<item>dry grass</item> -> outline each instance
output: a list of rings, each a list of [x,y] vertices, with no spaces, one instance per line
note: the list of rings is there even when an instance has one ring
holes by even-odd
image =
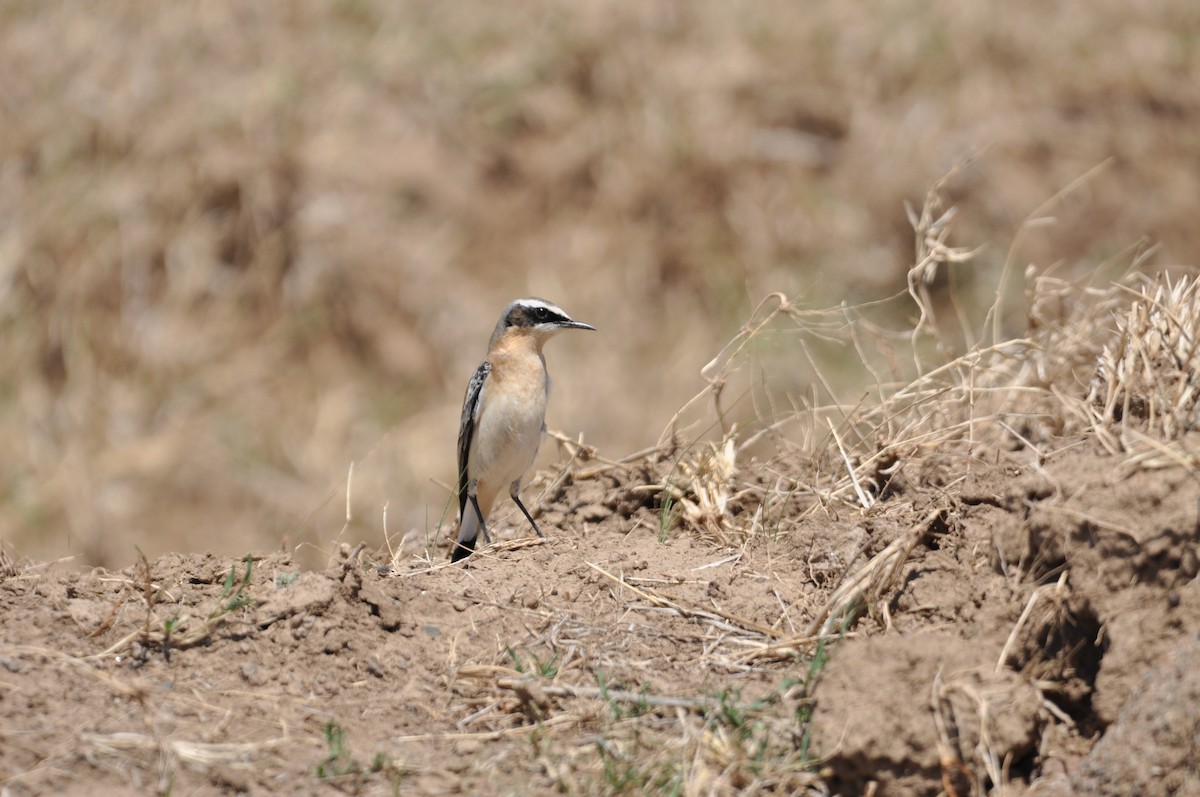
[[[1200,388],[1196,376],[1200,362],[1200,329],[1200,283],[1186,275],[1172,281],[1169,275],[1160,274],[1144,280],[1125,313],[1117,317],[1117,339],[1105,347],[1098,363],[1092,391],[1099,423],[1118,426],[1122,441],[1128,440],[1130,424],[1140,422],[1153,434],[1167,440],[1173,440],[1196,428],[1200,415]]]
[[[1100,271],[1075,281],[1029,272],[1022,290],[1026,335],[1000,340],[996,319],[1010,314],[1005,305],[1008,291],[999,289],[979,328],[971,328],[961,305],[957,316],[965,323],[957,336],[947,332],[937,318],[927,287],[939,270],[968,266],[975,250],[946,245],[955,208],[946,208],[941,191],[952,184],[953,173],[930,190],[920,213],[909,212],[918,244],[908,292],[883,303],[913,302],[919,316],[913,328],[890,331],[873,320],[882,312],[878,304],[811,310],[779,294],[767,298],[734,339],[700,372],[709,385],[676,414],[661,440],[677,440],[685,433],[720,432],[719,442],[686,445],[664,494],[683,507],[679,520],[692,532],[730,545],[764,531],[763,522],[788,504],[806,506],[798,515],[839,506],[869,515],[895,485],[921,476],[926,458],[959,462],[959,473],[938,480],[944,488],[971,474],[976,451],[998,444],[1028,448],[1035,461],[1044,440],[1094,427],[1097,416],[1086,393],[1099,360],[1102,374],[1110,372],[1112,338],[1145,339],[1114,328],[1112,316],[1142,260],[1132,254],[1115,286],[1103,283]],[[730,512],[732,498],[765,492],[757,485],[739,484],[734,476],[739,458],[774,451],[774,456],[809,464],[769,487],[755,511],[734,519]],[[857,356],[869,381],[852,402],[843,397],[853,389],[827,372],[832,356],[813,352],[830,343]],[[1195,398],[1180,378],[1191,372],[1177,366],[1159,377],[1173,381],[1157,390],[1189,402]],[[771,382],[785,359],[791,365],[784,384],[808,383],[806,397],[784,394]],[[1029,225],[1069,194],[1065,190],[1030,216]],[[1185,302],[1193,295],[1186,279],[1173,290]],[[1165,312],[1188,318],[1183,308],[1154,313],[1160,325]],[[1179,350],[1192,339],[1176,333],[1172,345]],[[787,345],[791,350],[788,359],[776,354]],[[740,395],[731,410],[729,392]],[[1002,271],[1000,280],[1016,279]]]
[[[950,278],[965,312],[988,304],[1016,217],[1095,165],[1114,158],[1107,173],[1055,209],[1056,228],[1030,227],[1009,265],[1094,264],[1145,233],[1163,244],[1164,257],[1197,250],[1195,191],[1176,165],[1196,160],[1190,39],[1200,25],[1190,2],[1025,4],[1002,15],[984,6],[890,4],[871,10],[828,4],[635,3],[593,0],[570,10],[539,0],[502,10],[480,1],[445,9],[361,1],[333,6],[304,2],[287,14],[222,3],[191,9],[112,0],[92,10],[24,1],[5,6],[0,51],[0,157],[0,264],[5,394],[0,413],[6,493],[0,530],[27,552],[109,564],[128,561],[134,542],[150,553],[205,546],[233,554],[308,541],[327,549],[343,517],[320,497],[341,495],[348,462],[358,462],[354,534],[380,540],[379,507],[389,502],[396,536],[432,530],[446,495],[428,478],[451,481],[456,404],[495,314],[514,294],[543,293],[601,328],[603,337],[549,354],[557,382],[552,422],[612,452],[640,449],[694,389],[694,365],[727,339],[758,297],[777,290],[812,307],[858,303],[903,285],[912,242],[901,208],[964,154],[986,150],[953,185],[954,222],[967,240],[992,244],[977,255],[978,272],[912,282],[939,323]],[[848,354],[824,372],[834,392],[854,396],[858,358]],[[1020,313],[995,315],[1000,337],[1021,333]],[[782,376],[781,391],[802,394],[808,384]]]
[[[8,578],[18,575],[20,571],[20,567],[9,553],[7,543],[0,541],[0,579]]]
[[[910,214],[918,244],[908,294],[891,301],[913,300],[920,314],[914,328],[890,333],[871,321],[872,306],[811,311],[780,295],[768,297],[742,329],[701,372],[708,386],[674,416],[660,443],[677,452],[665,481],[644,488],[661,491],[665,535],[681,532],[739,552],[762,534],[779,535],[815,512],[902,516],[910,530],[852,569],[848,568],[822,605],[806,607],[807,628],[790,634],[693,611],[619,581],[649,603],[714,623],[742,648],[726,660],[751,665],[796,657],[816,661],[865,620],[867,634],[891,630],[890,613],[903,570],[917,545],[947,531],[947,509],[937,506],[918,519],[907,502],[885,501],[905,480],[948,491],[980,465],[976,452],[1010,448],[1027,450],[1032,467],[1039,467],[1051,439],[1087,431],[1103,436],[1116,419],[1137,416],[1151,433],[1138,435],[1141,454],[1127,461],[1142,468],[1183,464],[1195,472],[1194,459],[1166,446],[1173,437],[1191,428],[1196,398],[1188,365],[1197,356],[1190,324],[1195,282],[1139,275],[1140,254],[1130,251],[1125,270],[1106,285],[1096,276],[1073,281],[1029,273],[1023,291],[1027,334],[993,343],[1007,293],[1000,289],[980,328],[951,339],[938,324],[926,288],[935,270],[966,265],[974,252],[946,245],[954,210],[943,206],[944,181],[928,193],[923,211]],[[981,795],[1008,782],[1007,766],[992,749],[990,712],[1006,710],[978,684],[936,682],[932,703],[942,741],[947,793]],[[865,397],[852,404],[841,400],[814,353],[815,343],[834,339],[856,352],[875,381]],[[784,410],[769,384],[773,364],[764,363],[764,337],[789,341],[792,363],[808,362],[812,387],[808,398]],[[996,666],[1001,673],[1013,644],[1047,592],[1057,596],[1051,611],[1063,610],[1066,574],[1042,587],[1013,583],[1029,597]],[[748,469],[752,479],[741,481],[738,463],[750,453],[771,450],[775,482],[763,485],[761,465]],[[1125,314],[1116,314],[1135,284],[1145,284]],[[961,723],[976,723],[967,748],[959,737]],[[747,396],[756,417],[734,419]],[[1043,695],[1043,704],[1069,725],[1071,720]],[[1027,666],[1048,671],[1065,664],[1048,660]],[[931,475],[927,461],[950,471]],[[741,389],[743,395],[731,405],[729,393]]]

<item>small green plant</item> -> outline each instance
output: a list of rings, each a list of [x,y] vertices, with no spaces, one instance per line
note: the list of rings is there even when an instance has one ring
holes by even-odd
[[[821,673],[829,661],[826,639],[822,638],[818,642],[811,659],[803,682],[802,696],[795,712],[796,723],[800,733],[799,749],[801,766],[811,769],[817,766],[811,753],[812,709],[811,697]],[[841,632],[845,634],[845,623]]]
[[[668,533],[675,523],[681,511],[674,497],[673,492],[676,488],[668,481],[663,493],[663,500],[660,508],[658,542],[665,543],[668,537]]]
[[[276,588],[286,588],[291,586],[299,580],[300,575],[300,571],[289,571],[277,575],[274,582]]]
[[[251,605],[249,590],[254,560],[252,556],[246,556],[244,572],[239,576],[237,566],[231,567],[226,577],[217,604],[196,627],[191,627],[189,616],[177,613],[158,624],[155,613],[160,587],[153,582],[150,564],[142,551],[138,549],[139,561],[142,571],[142,585],[147,611],[147,617],[144,625],[136,635],[147,648],[158,648],[169,662],[171,650],[189,647],[207,640],[230,614]],[[134,641],[132,635],[125,642]]]
[[[398,769],[392,759],[383,752],[377,752],[373,758],[368,771],[373,774],[389,772],[398,773]]]
[[[700,439],[697,438],[684,447],[672,464],[671,469],[664,481],[664,486],[661,495],[659,518],[659,530],[658,539],[659,543],[664,543],[667,539],[669,531],[681,513],[676,494],[681,490],[674,484],[673,480],[682,463],[683,457],[687,455]]]
[[[766,762],[770,739],[770,734],[766,723],[754,716],[779,700],[780,689],[763,698],[749,703],[742,703],[740,689],[726,689],[712,696],[718,705],[707,712],[707,719],[732,731],[730,739],[746,756],[746,769],[756,774],[760,773]]]
[[[684,779],[682,774],[673,763],[665,762],[640,768],[637,765],[638,756],[624,756],[612,750],[609,742],[603,741],[596,743],[602,766],[603,779],[606,787],[605,793],[614,795],[629,794],[640,795],[649,794],[664,795],[664,797],[679,797],[682,793]],[[635,733],[634,745],[638,745],[638,739]]]
[[[645,776],[630,762],[610,752],[604,744],[598,743],[597,745],[602,763],[604,780],[611,794],[623,794],[628,793],[641,794],[645,785]]]
[[[242,579],[238,579],[236,567],[231,567],[224,583],[221,595],[221,600],[229,599],[209,615],[210,618],[237,610],[249,605],[250,599],[247,593],[250,583],[254,559],[252,555],[247,555],[245,570]]]
[[[557,663],[559,655],[555,654],[549,659],[544,661],[532,653],[528,653],[534,670],[539,677],[546,678],[554,678],[558,673]],[[506,646],[505,650],[512,661],[514,670],[521,674],[526,674],[530,669],[516,651],[510,646]]]
[[[162,633],[161,647],[165,661],[170,661],[171,640],[172,635],[179,625],[180,618],[180,614],[175,614],[163,622]]]
[[[325,758],[316,766],[316,774],[318,778],[324,779],[332,777],[340,777],[358,772],[362,769],[345,748],[345,730],[335,723],[331,721],[325,724],[324,734],[328,751]]]
[[[681,450],[673,463],[670,471],[665,479],[660,501],[658,542],[663,543],[667,540],[669,532],[683,511],[680,500],[686,492],[676,483],[676,474],[682,471],[685,478],[689,475],[688,470],[684,463],[684,459],[720,422],[715,420]],[[703,468],[715,452],[709,451],[700,460],[699,467]]]
[[[644,684],[638,692],[640,699],[630,704],[627,698],[620,700],[610,694],[610,686],[603,670],[596,670],[595,674],[601,698],[609,705],[610,712],[614,720],[639,717],[650,713],[651,708],[646,698],[647,688]],[[622,691],[626,691],[621,683],[617,683],[611,687]]]
[[[364,768],[350,753],[346,746],[344,728],[331,721],[324,726],[324,733],[327,749],[326,757],[315,766],[315,776],[325,781],[340,779],[367,782],[377,775],[383,775],[391,782],[393,794],[399,794],[399,787],[405,771],[383,752],[377,752],[368,767]]]
[[[743,741],[751,735],[752,731],[749,721],[749,712],[751,708],[741,704],[741,690],[725,688],[715,696],[718,701],[718,706],[716,712],[716,719],[736,733],[738,739]]]
[[[538,670],[539,675],[546,678],[554,678],[558,673],[557,663],[559,656],[556,652],[549,660],[545,661],[535,660]]]

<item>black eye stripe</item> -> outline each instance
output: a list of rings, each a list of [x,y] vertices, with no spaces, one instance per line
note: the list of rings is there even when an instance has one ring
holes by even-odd
[[[531,327],[543,324],[559,322],[563,323],[569,320],[563,313],[547,306],[538,304],[514,304],[504,321],[504,327]]]

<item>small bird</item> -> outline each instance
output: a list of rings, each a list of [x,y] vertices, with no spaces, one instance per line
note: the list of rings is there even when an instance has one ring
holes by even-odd
[[[458,467],[459,533],[450,559],[454,563],[472,554],[480,531],[490,544],[485,521],[500,490],[506,488],[539,537],[544,536],[519,497],[520,481],[534,462],[545,427],[544,419],[550,382],[542,349],[547,340],[563,329],[596,330],[590,325],[573,320],[555,304],[536,297],[514,300],[504,310],[490,340],[487,355],[470,380],[463,405],[458,440]]]

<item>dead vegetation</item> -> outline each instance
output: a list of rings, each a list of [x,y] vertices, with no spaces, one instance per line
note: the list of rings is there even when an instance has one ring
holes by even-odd
[[[656,512],[660,540],[681,534],[745,555],[764,534],[774,538],[793,533],[815,514],[897,518],[909,528],[868,559],[853,555],[822,601],[803,607],[806,626],[789,634],[778,630],[789,609],[767,624],[688,607],[588,564],[643,600],[646,607],[713,624],[722,634],[721,643],[743,648],[731,657],[711,659],[730,669],[779,660],[821,661],[864,622],[867,635],[893,631],[892,612],[914,554],[962,532],[950,515],[960,486],[1009,451],[1037,472],[1061,440],[1090,436],[1109,441],[1114,418],[1129,415],[1129,391],[1141,390],[1141,438],[1161,450],[1191,416],[1190,363],[1195,354],[1188,309],[1193,293],[1188,278],[1146,277],[1131,269],[1112,286],[1026,274],[1027,337],[990,342],[1003,311],[1001,290],[982,330],[966,330],[958,342],[975,340],[964,354],[939,361],[954,345],[939,329],[924,285],[938,268],[963,267],[973,253],[946,245],[953,209],[941,209],[940,185],[929,194],[921,214],[909,214],[919,243],[908,296],[919,305],[920,319],[910,335],[888,334],[867,319],[871,308],[841,308],[813,313],[782,296],[769,297],[742,330],[702,372],[709,386],[675,416],[661,443],[678,452],[658,464],[664,478],[632,490],[658,492]],[[1013,681],[985,684],[956,675],[948,684],[939,674],[931,686],[943,787],[948,794],[986,794],[1009,785],[1013,755],[1029,755],[1033,743],[1024,739],[994,745],[995,712],[1005,712]],[[1046,715],[1075,729],[1076,721],[1045,695],[1078,692],[1079,655],[1089,641],[1075,633],[1048,639],[1081,622],[1070,614],[1069,565],[1050,569],[1024,560],[1005,576],[1023,605],[995,662],[995,674],[1008,673],[1015,642],[1036,627],[1044,642],[1040,653],[1024,654],[1017,669],[1029,675]],[[794,335],[813,370],[811,399],[790,411],[762,416],[743,433],[724,402],[742,370],[752,370],[756,337]],[[846,321],[838,331],[876,378],[870,394],[855,404],[841,404],[803,340],[834,335],[831,320],[840,315]],[[682,419],[709,398],[716,442],[680,442]],[[757,411],[778,401],[763,384],[743,383]],[[746,451],[774,447],[775,455],[743,472],[736,466]],[[725,788],[768,788],[766,781],[725,781]],[[1180,455],[1170,462],[1195,474],[1194,465]],[[1093,375],[1108,392],[1085,392]],[[910,343],[911,369],[896,353]],[[1118,395],[1124,395],[1124,414],[1111,412]],[[887,349],[863,342],[870,338],[889,340]],[[895,381],[907,369],[912,381]],[[1132,298],[1124,316],[1115,312]],[[1150,284],[1136,293],[1127,285]],[[763,472],[775,474],[764,488]]]
[[[87,779],[164,793],[476,792],[599,794],[1023,794],[1060,768],[1066,781],[1118,716],[1149,664],[1200,625],[1196,588],[1195,279],[1148,273],[1158,251],[1126,243],[1146,231],[1186,252],[1196,236],[1194,199],[1176,164],[1193,156],[1196,100],[1170,31],[1196,29],[1190,4],[1064,4],[1036,25],[977,9],[808,7],[596,3],[569,18],[534,2],[520,12],[349,3],[332,12],[301,4],[287,23],[230,5],[154,12],[131,5],[101,21],[31,5],[13,15],[1,57],[23,81],[2,93],[1,143],[20,166],[0,187],[0,206],[21,223],[0,228],[0,264],[9,276],[3,349],[13,388],[1,422],[10,495],[0,521],[25,535],[66,527],[89,562],[125,562],[115,529],[161,546],[316,551],[324,571],[288,557],[147,556],[121,571],[67,572],[0,553],[0,786],[16,795],[55,791]],[[470,322],[529,283],[615,332],[598,351],[556,362],[555,423],[579,433],[556,434],[558,460],[531,485],[549,540],[499,538],[462,569],[444,563],[447,495],[425,477],[449,473],[458,385],[478,354]],[[62,95],[63,68],[37,56],[67,25],[67,49],[127,35],[142,45],[87,61]],[[995,146],[936,183],[904,229],[899,209],[986,128]],[[920,64],[961,66],[957,90]],[[59,125],[93,97],[85,125]],[[1120,57],[1140,41],[1137,75]]]
[[[768,293],[779,292],[811,308],[861,304],[904,285],[914,242],[900,210],[959,158],[981,152],[952,187],[959,236],[981,249],[973,269],[915,268],[909,287],[925,294],[919,335],[991,303],[995,269],[1008,269],[994,344],[1024,333],[1015,287],[1026,264],[1056,265],[1064,282],[1147,234],[1165,263],[1198,249],[1195,190],[1178,164],[1196,161],[1195,96],[1186,41],[1200,23],[1190,1],[1027,3],[1007,16],[984,6],[923,8],[895,1],[879,12],[839,5],[590,1],[572,8],[531,0],[514,12],[478,0],[440,9],[365,1],[332,6],[304,1],[289,15],[220,3],[201,9],[109,0],[101,10],[19,1],[4,8],[0,54],[0,157],[7,166],[0,184],[0,355],[8,388],[0,413],[7,500],[0,509],[0,532],[40,559],[72,554],[91,564],[125,564],[137,543],[151,556],[197,545],[230,555],[309,542],[325,548],[344,523],[339,501],[349,461],[358,462],[354,534],[380,542],[379,507],[388,502],[396,535],[431,533],[447,495],[428,479],[451,483],[456,404],[496,310],[518,294],[543,293],[602,326],[602,339],[554,357],[553,423],[615,455],[645,447],[696,387],[695,363],[709,358]],[[1110,166],[1082,190],[1025,226],[1006,265],[1016,218],[1100,163]],[[824,373],[843,405],[858,400],[859,357],[847,352]],[[809,385],[797,370],[774,369],[780,393],[803,394]],[[846,320],[838,313],[805,319],[808,329],[836,331]],[[894,301],[895,316],[872,319],[898,330],[913,305]],[[606,374],[612,390],[593,389],[593,375]],[[924,221],[932,242],[940,213]],[[862,346],[888,345],[863,331]]]
[[[1200,354],[1200,292],[1193,277],[1185,276],[1173,280],[1167,275],[1144,279],[1130,298],[1128,309],[1118,317],[1116,339],[1105,346],[1098,363],[1092,394],[1099,421],[1109,425],[1120,423],[1121,439],[1127,438],[1128,422],[1138,423],[1158,437],[1172,441],[1197,427],[1200,386],[1196,383]]]

